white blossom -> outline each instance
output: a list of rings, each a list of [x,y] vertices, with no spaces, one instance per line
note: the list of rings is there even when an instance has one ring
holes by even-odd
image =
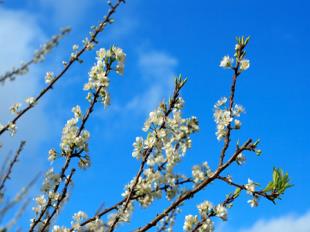
[[[244,153],[239,153],[236,158],[236,162],[240,165],[244,164],[246,160],[246,157],[242,154]]]
[[[222,204],[218,204],[220,205],[217,205],[214,209],[215,212],[217,217],[218,217],[225,221],[227,220],[227,210]]]
[[[249,205],[253,208],[258,206],[258,198],[254,196],[252,199],[248,200]]]
[[[83,221],[83,220],[87,219],[88,215],[87,217],[87,214],[82,211],[78,211],[80,212],[75,213],[72,218],[73,220],[71,222],[72,227],[74,230],[78,230],[80,229],[80,225]]]
[[[198,205],[197,207],[201,216],[204,216],[202,217],[206,216],[213,207],[212,203],[208,201],[204,201],[204,202]]]
[[[53,81],[54,77],[54,73],[52,72],[47,72],[45,76],[45,83],[48,84],[49,84]]]
[[[221,61],[219,66],[223,68],[229,68],[231,67],[234,60],[232,59],[234,58],[232,58],[227,55],[228,56],[224,56]]]
[[[244,71],[248,69],[250,66],[250,61],[246,59],[244,59],[240,61],[240,70]]]
[[[8,129],[10,133],[11,136],[14,136],[16,133],[17,128],[15,123],[10,122],[9,125]]]
[[[25,99],[25,102],[30,105],[33,105],[35,102],[35,98],[33,97],[29,97]]]
[[[250,179],[248,179],[248,183],[244,186],[247,190],[248,195],[249,194],[253,194],[251,193],[255,192],[255,188],[256,184]]]
[[[190,231],[192,231],[197,223],[198,223],[198,219],[197,215],[193,216],[194,215],[187,215],[185,218],[184,224],[183,226],[183,230],[187,232]]]
[[[49,154],[48,159],[51,163],[52,162],[56,159],[57,155],[57,151],[56,153],[55,149],[50,149],[48,153]]]
[[[21,105],[20,103],[17,103],[13,104],[10,108],[10,112],[13,114],[18,114],[20,109]]]
[[[79,46],[76,44],[75,43],[72,47],[73,50],[76,51],[78,50]]]

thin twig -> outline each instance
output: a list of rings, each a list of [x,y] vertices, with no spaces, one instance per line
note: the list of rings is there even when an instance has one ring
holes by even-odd
[[[44,220],[44,224],[42,228],[40,228],[41,231],[45,231],[45,228],[46,230],[50,223],[50,222],[54,216],[58,211],[60,207],[61,204],[66,197],[67,195],[68,187],[72,179],[72,177],[75,171],[75,169],[73,168],[70,173],[69,177],[66,178],[66,180],[65,185],[61,194],[56,203],[56,204],[53,209],[52,213]]]

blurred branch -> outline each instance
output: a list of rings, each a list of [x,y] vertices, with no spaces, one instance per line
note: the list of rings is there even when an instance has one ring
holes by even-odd
[[[11,231],[12,228],[19,220],[24,214],[27,208],[31,201],[30,199],[27,199],[20,208],[14,216],[7,224],[4,228],[8,231]]]
[[[24,198],[27,194],[31,188],[36,182],[39,178],[41,174],[42,173],[38,173],[27,185],[27,186],[22,188],[19,193],[17,193],[15,197],[13,199],[6,203],[6,205],[1,209],[0,210],[0,221],[1,221],[8,211],[12,208]]]
[[[6,173],[1,181],[0,186],[0,193],[2,196],[3,198],[3,193],[2,193],[5,186],[6,181],[9,179],[10,179],[10,175],[14,167],[14,166],[18,160],[19,157],[26,143],[26,141],[22,141],[19,146],[18,150],[16,152],[12,161],[11,161],[7,170]]]
[[[45,57],[52,49],[58,45],[60,40],[67,34],[72,30],[70,28],[66,28],[62,30],[59,34],[55,35],[46,43],[38,50],[34,53],[33,58],[19,67],[17,68],[13,67],[11,71],[9,71],[2,75],[0,75],[0,84],[4,84],[6,80],[14,81],[17,76],[24,75],[29,72],[29,67],[33,64],[39,63],[43,61],[44,61]]]

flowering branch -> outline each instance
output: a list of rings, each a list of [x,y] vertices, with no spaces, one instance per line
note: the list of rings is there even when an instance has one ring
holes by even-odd
[[[86,226],[87,225],[95,221],[114,210],[117,210],[120,206],[124,204],[127,199],[125,198],[123,199],[112,206],[106,209],[105,209],[98,213],[93,217],[88,219],[81,223],[80,222],[80,227]],[[177,180],[174,184],[175,186],[179,186],[184,184],[191,183],[193,182],[191,178],[186,178],[188,179],[181,180]],[[165,191],[172,187],[171,185],[167,184],[166,184],[152,191],[152,193],[156,193],[156,192],[161,190]],[[148,194],[146,193],[141,193],[143,194],[133,195],[131,198],[131,200],[137,200],[146,196]],[[70,231],[74,231],[73,227]]]
[[[68,177],[66,179],[65,185],[60,196],[57,200],[55,205],[53,206],[53,210],[51,214],[44,220],[44,224],[42,228],[41,227],[41,231],[45,231],[49,225],[52,219],[58,211],[60,208],[61,203],[62,203],[67,196],[68,187],[71,182],[73,174],[74,174],[76,170],[73,168],[70,173]]]
[[[71,55],[69,62],[65,62],[65,65],[63,69],[59,74],[54,77],[50,78],[51,73],[47,73],[47,77],[48,86],[41,91],[35,98],[32,98],[30,104],[22,110],[18,111],[16,117],[14,118],[4,126],[0,126],[0,135],[9,130],[13,135],[16,130],[16,122],[27,112],[34,107],[35,103],[37,103],[48,91],[52,89],[54,85],[67,71],[76,61],[81,61],[80,58],[83,53],[89,50],[93,49],[95,43],[97,43],[97,37],[104,29],[107,25],[112,23],[113,21],[111,17],[115,12],[117,8],[122,4],[120,3],[125,3],[125,0],[119,0],[113,5],[109,4],[110,7],[107,14],[104,18],[104,20],[100,22],[98,26],[91,32],[91,39],[84,39],[84,45],[82,49]]]
[[[215,180],[224,170],[234,162],[239,154],[244,151],[249,149],[250,146],[252,142],[252,140],[250,139],[246,142],[239,148],[237,150],[231,157],[227,162],[217,168],[217,170],[207,179],[206,179],[191,190],[187,191],[184,193],[167,208],[161,213],[156,216],[153,220],[144,226],[137,229],[136,232],[141,232],[146,231],[153,227],[162,219],[166,216],[173,210],[183,203],[185,201],[193,197],[194,197],[195,194],[203,189],[209,184]]]
[[[236,51],[235,55],[236,59],[236,63],[234,67],[230,66],[233,60],[231,58],[227,57],[221,62],[220,66],[223,67],[230,68],[233,70],[234,74],[233,74],[231,87],[229,101],[229,107],[228,111],[229,113],[229,117],[231,118],[233,114],[234,98],[236,89],[237,79],[243,70],[245,70],[248,68],[243,65],[240,65],[248,61],[243,59],[246,53],[245,53],[244,49],[249,41],[249,36],[248,38],[244,40],[242,36],[242,42],[240,39],[237,44],[235,49]],[[230,137],[232,128],[231,124],[232,124],[230,119],[227,126],[227,128],[224,143],[220,156],[219,167],[223,164],[225,156],[225,154],[230,144]]]
[[[111,224],[111,226],[108,231],[111,232],[115,229],[116,224],[118,223],[120,219],[122,214],[126,211],[129,204],[133,195],[134,195],[135,189],[139,182],[139,180],[143,172],[148,159],[154,148],[155,144],[154,142],[154,146],[151,146],[144,150],[142,156],[142,161],[138,172],[134,179],[132,186],[131,186],[128,194],[127,195],[126,200],[123,207],[119,213],[115,218]],[[178,102],[179,95],[180,91],[185,84],[187,79],[183,80],[181,78],[177,78],[175,83],[175,87],[173,95],[169,103],[169,106],[164,115],[164,119],[159,128],[159,130],[165,128],[166,123],[167,119],[166,119],[173,110]],[[156,137],[158,139],[157,134]]]
[[[62,150],[60,156],[66,158],[65,162],[61,170],[60,174],[55,176],[52,171],[47,173],[46,187],[44,187],[44,192],[48,193],[48,201],[45,200],[44,196],[40,196],[37,201],[39,205],[35,210],[38,216],[31,224],[30,231],[33,231],[39,223],[43,223],[43,228],[47,228],[46,227],[59,208],[60,204],[65,198],[59,198],[58,190],[62,182],[66,172],[70,165],[71,160],[76,157],[80,159],[79,165],[83,168],[89,166],[89,158],[86,154],[84,161],[80,154],[84,151],[88,150],[89,131],[84,130],[86,123],[94,109],[95,105],[99,100],[108,106],[109,102],[109,94],[107,90],[109,83],[108,76],[113,68],[112,64],[116,61],[118,61],[116,68],[117,72],[119,72],[119,68],[124,66],[125,55],[122,50],[113,46],[110,50],[100,49],[97,53],[97,62],[91,69],[89,81],[84,87],[84,90],[94,90],[96,93],[89,92],[87,99],[90,103],[84,117],[79,106],[73,107],[74,118],[67,121],[67,123],[64,128],[61,145]],[[57,205],[52,214],[48,216],[48,219],[42,222],[43,217],[47,214],[48,210],[55,204]],[[57,152],[52,148],[49,153],[49,160],[54,161],[57,156]],[[76,126],[80,118],[81,119],[81,123],[79,127]],[[52,190],[50,185],[51,179],[54,186]],[[63,192],[66,188],[64,186]]]

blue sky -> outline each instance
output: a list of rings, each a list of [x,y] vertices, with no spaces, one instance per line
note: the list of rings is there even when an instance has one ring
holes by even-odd
[[[245,166],[232,169],[231,174],[240,182],[246,182],[248,177],[263,184],[267,183],[274,165],[288,171],[295,186],[289,190],[277,206],[262,200],[259,208],[252,209],[246,204],[247,197],[240,198],[235,207],[230,210],[229,219],[226,225],[218,224],[221,231],[233,231],[276,231],[276,226],[298,232],[310,230],[310,200],[307,196],[310,191],[309,174],[307,170],[310,160],[308,148],[310,127],[307,119],[310,112],[308,101],[308,89],[310,82],[308,77],[310,24],[308,12],[310,1],[243,1],[187,1],[129,0],[115,15],[115,23],[100,36],[98,48],[115,44],[123,48],[127,55],[126,67],[124,77],[113,76],[111,85],[112,105],[106,111],[99,105],[88,125],[92,137],[90,147],[93,165],[89,170],[78,172],[72,194],[71,202],[66,205],[59,220],[60,224],[68,224],[73,213],[81,209],[91,215],[102,202],[108,206],[119,200],[124,186],[136,172],[139,163],[131,157],[132,144],[136,136],[144,135],[141,129],[149,111],[171,93],[173,76],[180,73],[190,78],[182,94],[186,102],[185,116],[196,115],[200,122],[201,131],[193,137],[193,147],[188,153],[179,170],[190,174],[191,165],[207,161],[215,167],[221,144],[215,139],[215,125],[212,118],[213,105],[220,97],[228,95],[231,72],[219,68],[219,63],[223,55],[233,55],[235,35],[251,35],[251,40],[248,49],[248,57],[251,61],[251,68],[241,76],[237,88],[236,101],[246,107],[246,114],[242,116],[243,129],[233,137],[242,140],[260,138],[263,155],[259,158],[250,155]],[[10,104],[36,94],[44,85],[44,74],[48,71],[58,72],[61,68],[61,61],[69,56],[72,45],[82,40],[88,33],[90,26],[96,24],[106,12],[107,7],[105,1],[65,0],[58,2],[50,0],[34,0],[20,1],[6,1],[0,8],[0,37],[2,41],[0,72],[4,71],[13,65],[29,58],[34,50],[61,27],[71,25],[73,30],[60,46],[51,53],[44,64],[33,68],[27,76],[1,87],[0,121],[10,118],[7,112]],[[95,60],[93,51],[83,57],[85,61],[83,65],[75,65],[38,106],[21,121],[16,138],[4,137],[5,150],[15,149],[20,138],[26,138],[29,144],[14,175],[19,181],[7,187],[17,189],[39,170],[48,168],[47,155],[49,148],[58,146],[62,127],[71,115],[71,107],[79,103],[84,110],[87,106],[81,86],[87,81],[87,72]],[[184,214],[196,213],[195,205],[207,198],[215,202],[221,200],[229,189],[221,185],[214,185],[184,206],[184,211],[177,221],[179,232],[183,222]],[[132,229],[143,224],[144,219],[155,215],[160,206],[155,204],[146,216],[143,210],[134,215]],[[259,220],[263,220],[261,226],[254,227]],[[27,217],[22,224],[27,228]],[[31,216],[31,211],[26,216]]]

